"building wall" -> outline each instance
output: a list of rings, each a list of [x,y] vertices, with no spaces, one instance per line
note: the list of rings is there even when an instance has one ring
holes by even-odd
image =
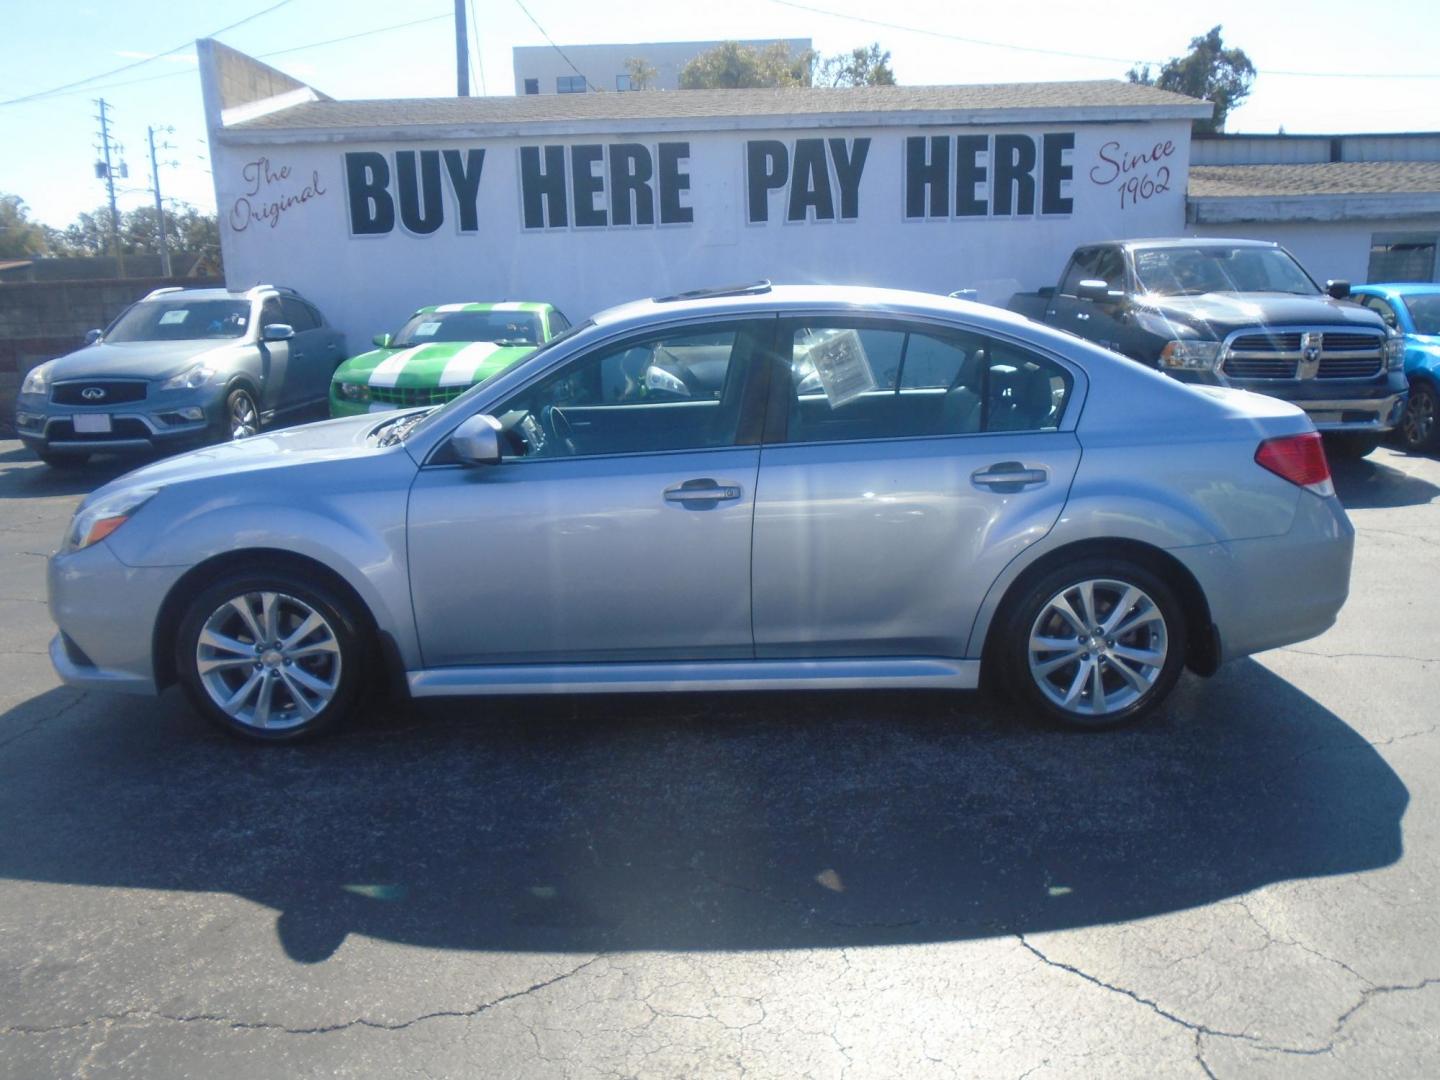
[[[1431,218],[1408,220],[1278,223],[1203,225],[1191,227],[1194,235],[1258,239],[1278,242],[1288,249],[1314,277],[1323,282],[1328,279],[1346,280],[1358,284],[1367,282],[1372,241],[1376,234],[1417,234],[1435,236],[1440,233],[1440,221]],[[1439,272],[1431,278],[1440,281]]]
[[[598,91],[617,91],[616,77],[627,74],[626,61],[633,58],[642,58],[657,70],[654,90],[678,90],[680,72],[695,56],[720,45],[721,41],[701,41],[563,46],[564,55],[574,62],[575,69],[551,46],[514,47],[512,51],[515,93],[523,96],[525,78],[538,79],[540,94],[557,93],[557,78],[574,76],[576,67]],[[811,38],[782,39],[794,55],[811,49]],[[741,40],[742,45],[758,48],[770,47],[776,39]]]
[[[783,283],[825,282],[887,286],[941,292],[973,287],[984,301],[1003,303],[1013,291],[1053,284],[1074,245],[1112,237],[1180,234],[1184,229],[1189,140],[1187,122],[1033,125],[1002,128],[831,127],[820,118],[816,130],[652,134],[635,130],[568,139],[515,138],[440,143],[216,145],[213,154],[227,282],[235,289],[265,281],[293,286],[317,301],[357,349],[375,333],[392,330],[419,305],[467,300],[531,299],[555,301],[573,320],[618,302],[704,286],[767,278]],[[520,169],[521,147],[599,145],[610,163],[625,145],[678,144],[689,147],[681,166],[690,186],[676,198],[694,217],[689,223],[576,227],[573,211],[565,227],[525,229]],[[1066,213],[997,217],[994,193],[983,183],[977,190],[992,213],[979,217],[910,221],[905,216],[907,138],[924,137],[954,148],[956,136],[1021,135],[1043,156],[1044,135],[1075,144],[1057,158],[1054,193],[1072,201]],[[385,199],[396,200],[399,153],[449,150],[457,163],[481,148],[484,158],[469,231],[451,179],[436,178],[445,220],[430,235],[416,235],[397,219],[392,230],[378,235],[355,234],[347,196],[346,153],[379,154],[392,176]],[[765,200],[769,221],[750,222],[746,143],[769,140],[785,144],[788,156],[819,146],[824,156],[798,192],[824,185],[835,193],[835,213],[855,212],[851,220],[824,220],[811,208],[795,223],[785,221],[793,194],[782,188]],[[868,150],[850,208],[843,206],[833,146],[851,155],[868,138]],[[1135,153],[1160,150],[1162,160],[1121,173],[1119,163]]]

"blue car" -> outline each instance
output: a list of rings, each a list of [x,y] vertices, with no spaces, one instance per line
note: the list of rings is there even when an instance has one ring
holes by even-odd
[[[1407,450],[1414,452],[1435,451],[1440,445],[1440,426],[1436,423],[1440,409],[1440,283],[1396,283],[1357,286],[1352,289],[1352,299],[1379,313],[1388,325],[1404,335],[1406,344],[1404,368],[1410,387],[1409,399],[1398,429],[1400,440]]]

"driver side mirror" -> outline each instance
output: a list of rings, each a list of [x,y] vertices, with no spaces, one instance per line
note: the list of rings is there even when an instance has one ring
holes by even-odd
[[[1338,300],[1345,299],[1350,296],[1351,290],[1350,282],[1346,280],[1331,279],[1326,282],[1325,292],[1331,297]]]
[[[1113,300],[1108,282],[1097,279],[1087,279],[1080,282],[1077,287],[1077,297],[1082,300],[1100,303],[1107,303]]]
[[[92,345],[99,341],[103,332],[99,329],[91,329],[86,332],[84,339],[85,345]]]
[[[294,337],[294,331],[292,325],[280,323],[265,324],[262,330],[262,340],[267,341],[285,341]]]
[[[381,348],[385,348],[390,346],[392,339],[392,335],[388,333],[382,333],[374,336],[372,340],[374,345]]]
[[[502,427],[498,420],[486,414],[477,414],[464,420],[450,437],[449,444],[456,458],[461,464],[469,466],[500,463],[502,457],[500,442]]]

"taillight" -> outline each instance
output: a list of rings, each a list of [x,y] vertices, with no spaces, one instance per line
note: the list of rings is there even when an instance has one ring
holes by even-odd
[[[1315,432],[1269,439],[1262,442],[1255,453],[1255,462],[1286,480],[1323,497],[1333,496],[1335,492],[1328,463],[1324,452],[1321,436]]]

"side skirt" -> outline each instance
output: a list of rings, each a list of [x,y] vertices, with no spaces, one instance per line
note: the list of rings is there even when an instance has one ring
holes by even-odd
[[[469,695],[623,693],[726,690],[795,690],[905,688],[974,689],[979,685],[980,660],[891,657],[866,659],[769,660],[548,665],[534,664],[455,667],[406,672],[410,691],[414,697]]]

